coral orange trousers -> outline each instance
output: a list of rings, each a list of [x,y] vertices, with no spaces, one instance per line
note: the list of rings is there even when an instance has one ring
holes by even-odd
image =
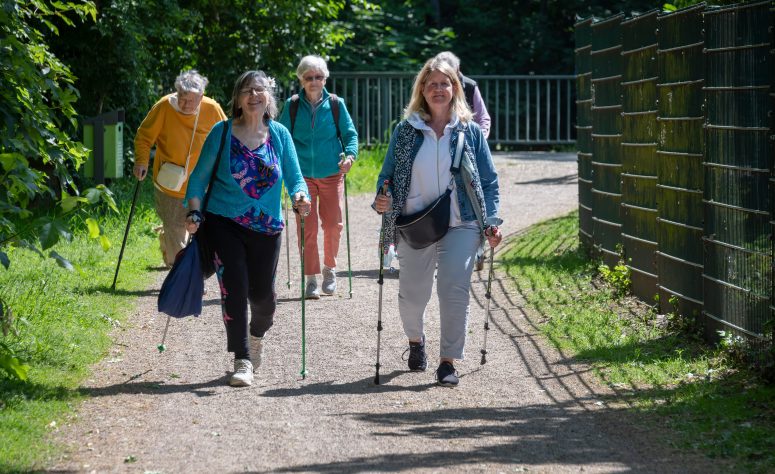
[[[318,246],[318,218],[323,232],[323,264],[330,268],[336,268],[337,258],[343,225],[342,204],[344,196],[344,175],[339,173],[325,178],[305,178],[311,197],[311,212],[305,219],[304,252],[304,271],[305,275],[315,275],[321,273],[320,257]],[[300,238],[300,216],[296,213],[297,237]]]

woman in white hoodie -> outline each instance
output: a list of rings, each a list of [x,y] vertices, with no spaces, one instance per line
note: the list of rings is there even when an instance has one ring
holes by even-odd
[[[425,309],[431,296],[435,272],[440,309],[440,363],[436,372],[437,383],[446,386],[455,386],[459,382],[453,362],[463,358],[468,323],[470,278],[474,267],[477,250],[485,238],[493,248],[500,243],[502,236],[497,226],[502,222],[497,216],[499,203],[498,180],[488,145],[466,102],[457,73],[446,61],[435,58],[426,62],[414,82],[411,100],[393,134],[377,184],[377,194],[373,206],[378,213],[386,213],[383,244],[386,248],[395,243],[399,257],[399,309],[404,330],[409,342],[408,366],[411,371],[424,371],[427,367],[424,326]],[[447,191],[451,190],[448,227],[439,239],[421,249],[405,235],[396,235],[396,219],[423,211]],[[469,177],[465,181],[461,172],[451,169],[460,136],[465,141],[460,150],[462,168],[467,167]],[[384,182],[388,182],[388,193],[382,194]]]

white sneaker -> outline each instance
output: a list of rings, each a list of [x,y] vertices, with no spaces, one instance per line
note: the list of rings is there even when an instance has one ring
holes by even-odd
[[[262,364],[263,348],[263,337],[258,337],[250,335],[249,338],[249,348],[253,369],[254,374]]]
[[[229,382],[231,386],[240,387],[251,385],[253,381],[253,367],[251,361],[247,359],[235,359],[234,364],[234,373],[231,377]]]
[[[320,299],[320,296],[316,276],[307,276],[307,281],[305,291],[305,299]]]
[[[336,279],[335,268],[329,268],[323,265],[322,274],[323,278],[322,285],[322,292],[328,295],[332,295],[335,293],[337,286]]]

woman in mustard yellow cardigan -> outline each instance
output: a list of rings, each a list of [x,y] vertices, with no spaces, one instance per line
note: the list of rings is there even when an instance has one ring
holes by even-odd
[[[164,96],[153,106],[140,126],[135,137],[135,163],[133,173],[139,181],[145,179],[149,167],[151,150],[155,145],[155,156],[153,166],[156,210],[162,222],[162,226],[159,238],[164,263],[169,267],[174,261],[176,255],[186,244],[187,234],[184,222],[187,210],[182,207],[189,176],[197,163],[202,146],[211,128],[217,123],[227,118],[217,101],[203,95],[209,81],[195,70],[182,72],[175,80],[176,92]]]

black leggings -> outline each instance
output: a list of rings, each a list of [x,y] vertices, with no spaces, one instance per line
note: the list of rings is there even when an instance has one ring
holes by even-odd
[[[254,336],[263,337],[266,331],[272,326],[276,306],[275,277],[281,246],[281,234],[267,235],[245,228],[232,220],[215,214],[207,213],[204,227],[206,236],[215,253],[216,263],[216,274],[220,284],[222,312],[227,334],[227,351],[234,352],[236,359],[249,359],[248,332]],[[250,303],[251,317],[247,314],[247,304]]]

